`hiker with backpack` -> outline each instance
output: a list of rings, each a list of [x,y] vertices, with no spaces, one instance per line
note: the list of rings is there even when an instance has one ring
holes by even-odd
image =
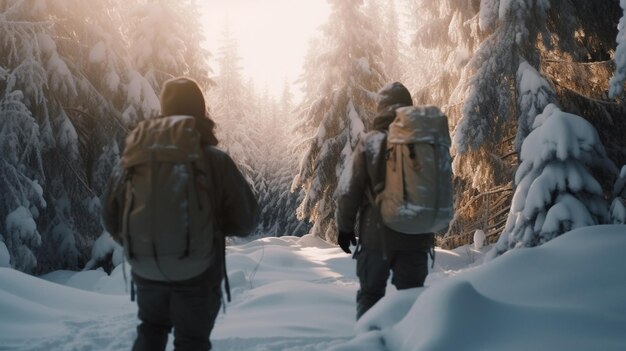
[[[144,120],[129,134],[121,160],[114,170],[104,197],[103,216],[105,227],[115,240],[123,244],[126,258],[131,267],[132,279],[136,283],[139,324],[133,350],[165,350],[169,332],[174,328],[174,345],[177,350],[208,350],[212,347],[209,338],[222,301],[221,283],[225,276],[225,235],[247,236],[255,229],[258,219],[257,202],[248,184],[230,157],[215,147],[214,122],[208,117],[202,92],[194,80],[180,77],[165,82],[160,96],[161,116]]]
[[[397,289],[408,289],[422,286],[428,274],[428,256],[434,257],[434,232],[444,229],[452,218],[453,208],[452,200],[451,165],[449,151],[450,139],[446,117],[435,106],[415,107],[409,92],[401,83],[393,82],[379,91],[380,98],[372,130],[362,138],[353,154],[352,162],[342,176],[339,189],[336,216],[339,246],[347,253],[351,253],[350,244],[357,245],[354,227],[358,227],[359,241],[354,254],[357,261],[357,274],[360,284],[357,299],[357,320],[385,295],[386,286],[390,271],[393,272],[392,283]]]

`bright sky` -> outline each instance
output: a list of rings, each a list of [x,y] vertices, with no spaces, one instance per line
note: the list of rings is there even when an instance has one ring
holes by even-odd
[[[204,22],[208,48],[214,56],[217,50],[224,26],[227,18],[233,34],[238,41],[244,76],[253,78],[258,89],[263,89],[267,84],[268,90],[278,98],[281,94],[285,77],[293,82],[300,74],[309,39],[319,33],[319,27],[325,22],[329,12],[329,4],[324,0],[202,0],[205,23]],[[211,62],[211,66],[217,74],[218,68],[214,59]],[[299,96],[299,88],[296,88],[295,95]]]

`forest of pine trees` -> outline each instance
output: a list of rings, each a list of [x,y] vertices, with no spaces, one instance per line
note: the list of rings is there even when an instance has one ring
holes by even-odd
[[[158,93],[165,79],[183,75],[194,77],[205,91],[211,117],[216,121],[219,147],[228,151],[253,187],[262,211],[257,236],[269,236],[313,234],[332,242],[336,240],[334,196],[338,180],[356,145],[373,121],[378,90],[390,81],[402,81],[411,91],[417,104],[437,104],[448,115],[452,133],[457,214],[446,233],[441,233],[442,244],[466,243],[476,229],[483,230],[492,244],[504,232],[498,246],[499,254],[513,247],[538,245],[578,225],[623,221],[624,206],[613,201],[622,191],[624,175],[617,172],[626,162],[624,83],[626,79],[626,2],[622,0],[596,1],[574,0],[394,0],[328,0],[330,15],[316,37],[311,39],[299,77],[274,77],[285,85],[279,97],[269,93],[266,82],[256,82],[244,75],[238,43],[226,21],[217,52],[206,51],[198,1],[46,0],[0,0],[0,257],[9,257],[9,266],[35,275],[57,269],[81,269],[90,259],[109,260],[115,246],[104,231],[100,219],[100,199],[113,166],[118,161],[126,134],[138,121],[159,115]],[[538,159],[528,154],[528,138],[538,138],[546,124],[579,125],[572,129],[594,140],[564,143],[577,157],[554,153]],[[544,181],[553,175],[554,164],[565,164],[573,170],[567,176],[588,179],[593,188]],[[553,219],[554,227],[540,229],[559,202],[589,215],[572,224],[567,218]],[[549,197],[541,201],[526,198],[536,179],[543,179]],[[92,249],[96,240],[107,249],[92,258]]]

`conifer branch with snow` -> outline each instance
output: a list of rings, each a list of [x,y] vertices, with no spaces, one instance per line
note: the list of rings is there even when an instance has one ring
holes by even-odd
[[[619,22],[618,27],[619,31],[616,38],[617,46],[614,56],[616,67],[615,75],[610,79],[609,94],[609,98],[614,98],[620,95],[624,90],[624,85],[626,82],[626,0],[620,0],[620,5],[623,11],[623,14]]]
[[[591,124],[579,116],[563,112],[553,104],[549,104],[535,120],[532,131],[524,141],[521,152],[521,163],[516,173],[515,179],[516,189],[506,226],[497,243],[488,256],[493,258],[513,248],[538,246],[570,230],[586,226],[608,223],[608,208],[601,186],[591,173],[589,167],[601,160],[607,160],[607,155],[595,129]]]
[[[294,180],[292,189],[303,189],[304,197],[298,209],[298,218],[308,220],[313,223],[312,234],[334,242],[337,234],[334,219],[335,205],[334,196],[340,175],[345,167],[362,134],[371,122],[375,105],[376,93],[386,81],[381,64],[382,57],[377,35],[369,18],[362,11],[363,0],[352,0],[346,1],[330,0],[332,11],[324,28],[325,42],[314,42],[302,78],[305,97],[299,108],[301,119],[301,130],[312,136],[307,142],[306,150],[300,164],[300,169]]]

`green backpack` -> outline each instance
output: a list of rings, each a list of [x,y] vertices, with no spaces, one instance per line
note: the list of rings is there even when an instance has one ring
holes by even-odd
[[[377,201],[384,224],[395,231],[407,234],[422,234],[440,231],[448,225],[454,215],[451,161],[449,150],[451,143],[446,116],[435,106],[410,106],[396,109],[396,117],[389,128],[386,144],[386,165],[384,189],[377,195]]]
[[[126,256],[135,274],[147,279],[159,281],[179,281],[192,278],[202,273],[210,266],[216,234],[214,214],[208,192],[209,171],[200,140],[200,135],[195,126],[195,119],[190,116],[168,116],[142,121],[128,136],[122,158],[122,165],[127,172],[122,234]]]

